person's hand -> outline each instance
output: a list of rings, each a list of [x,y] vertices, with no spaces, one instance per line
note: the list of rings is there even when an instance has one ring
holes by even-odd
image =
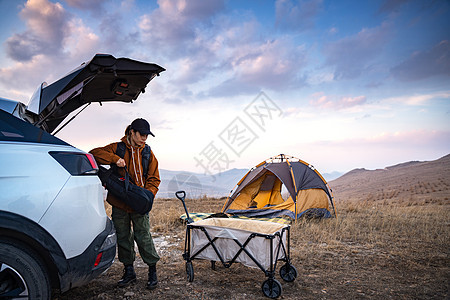
[[[125,160],[121,158],[119,158],[119,159],[116,163],[117,166],[120,167],[125,167],[126,165]]]

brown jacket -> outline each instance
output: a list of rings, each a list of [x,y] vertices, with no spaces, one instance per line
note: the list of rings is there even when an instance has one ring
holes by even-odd
[[[125,135],[121,140],[121,141],[125,143],[126,147],[124,158],[131,180],[136,184],[150,191],[156,196],[160,182],[160,177],[158,167],[158,162],[152,150],[148,167],[148,173],[145,179],[144,177],[142,167],[142,151],[145,146],[137,147],[132,147]],[[116,142],[103,147],[92,149],[90,152],[95,158],[98,164],[115,164],[120,158],[116,153],[118,143]],[[111,194],[108,193],[106,200],[113,206],[114,206],[128,212],[135,212],[131,208],[115,197]],[[121,175],[125,175],[125,171],[124,168],[118,168]]]

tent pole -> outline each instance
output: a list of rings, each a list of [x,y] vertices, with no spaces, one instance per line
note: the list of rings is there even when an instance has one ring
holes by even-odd
[[[237,183],[230,192],[227,198],[227,200],[224,204],[222,208],[222,211],[220,212],[225,213],[225,210],[228,208],[229,204],[230,197],[232,194],[232,193],[238,185]]]
[[[315,169],[314,170],[314,171],[322,180],[326,185],[330,193],[331,197],[330,199],[331,205],[334,211],[335,216],[337,219],[337,213],[336,208],[334,202],[334,196],[332,190],[328,184],[328,183],[320,173]]]
[[[298,194],[294,176],[291,164],[290,163],[288,158],[286,158],[286,161],[289,167],[293,183],[295,192],[294,203],[294,208],[295,210],[294,215],[294,219],[296,223],[297,217],[297,200]]]

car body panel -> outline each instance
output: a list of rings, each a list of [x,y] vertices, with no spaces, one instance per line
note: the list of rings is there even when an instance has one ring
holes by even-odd
[[[103,200],[103,190],[98,175],[72,176],[48,153],[52,151],[83,152],[73,147],[43,144],[4,142],[0,142],[0,157],[3,157],[0,172],[0,209],[20,214],[38,223],[52,234],[60,244],[67,258],[81,254],[100,231],[104,230],[106,215]]]
[[[104,207],[103,196],[103,189],[100,183],[98,176],[71,176],[55,199],[42,217],[39,223],[45,229],[50,230],[55,239],[59,242],[67,259],[81,254],[86,249],[97,234],[105,229],[105,224],[107,217]]]
[[[39,221],[69,179],[71,175],[63,168],[48,154],[49,150],[60,150],[73,151],[74,147],[43,144],[10,142],[0,142],[0,156],[2,160],[0,171],[0,209],[20,214],[38,223]]]

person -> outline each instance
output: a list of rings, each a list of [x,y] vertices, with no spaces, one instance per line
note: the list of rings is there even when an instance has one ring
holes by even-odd
[[[135,212],[128,206],[108,192],[106,201],[112,205],[112,220],[116,229],[118,248],[118,259],[124,266],[124,275],[118,283],[118,287],[124,287],[136,281],[136,275],[133,265],[135,258],[134,241],[136,241],[139,252],[143,260],[149,267],[147,288],[152,289],[156,288],[158,283],[156,271],[156,264],[160,258],[155,248],[150,230],[149,214],[142,215]],[[125,146],[125,152],[122,158],[117,153],[120,142],[115,142],[103,147],[93,149],[89,152],[94,156],[98,164],[116,164],[119,173],[124,177],[126,168],[132,181],[136,184],[150,191],[156,196],[160,182],[158,166],[158,162],[153,152],[146,144],[148,135],[155,136],[150,130],[150,125],[145,119],[139,118],[128,125],[125,131],[125,136],[120,140]],[[145,169],[142,165],[143,157],[143,151],[150,151],[150,158],[148,164],[147,174],[143,174]]]

